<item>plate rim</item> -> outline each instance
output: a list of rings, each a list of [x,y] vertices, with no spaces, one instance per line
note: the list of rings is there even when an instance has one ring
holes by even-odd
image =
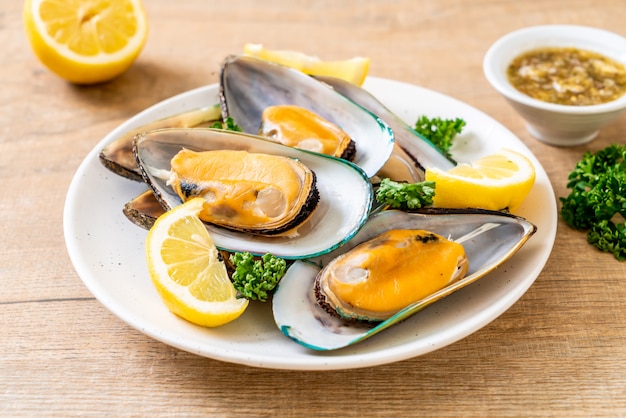
[[[550,256],[555,241],[557,228],[556,199],[547,174],[534,155],[519,138],[497,121],[478,109],[447,95],[416,85],[394,80],[369,76],[363,87],[373,93],[377,90],[393,88],[405,91],[418,91],[475,112],[488,120],[499,129],[508,132],[518,147],[533,160],[537,173],[537,178],[545,180],[542,186],[548,188],[542,192],[551,197],[548,201],[553,220],[546,231],[543,245],[548,247],[540,253],[539,259],[534,259],[535,266],[530,277],[524,279],[503,297],[495,301],[488,310],[483,310],[457,324],[451,329],[442,330],[436,341],[426,343],[418,339],[409,344],[387,347],[383,350],[360,353],[333,352],[323,354],[305,351],[305,355],[287,359],[272,355],[251,355],[224,347],[206,347],[160,331],[144,319],[135,315],[104,291],[98,280],[91,277],[91,269],[80,256],[76,241],[77,229],[72,220],[74,193],[89,169],[94,169],[93,164],[101,164],[98,160],[99,152],[114,136],[131,127],[132,122],[184,102],[186,98],[216,89],[217,83],[198,87],[165,99],[136,114],[119,125],[100,140],[81,162],[68,188],[63,213],[63,228],[66,247],[72,263],[82,282],[100,303],[121,320],[142,333],[168,345],[205,357],[227,362],[263,368],[297,370],[335,370],[377,366],[424,355],[458,341],[476,332],[497,318],[522,297],[541,273]],[[285,344],[297,344],[285,338],[276,326],[276,332],[285,340]]]

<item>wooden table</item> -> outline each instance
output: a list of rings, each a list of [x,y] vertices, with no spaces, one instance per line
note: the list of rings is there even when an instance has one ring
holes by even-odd
[[[225,55],[240,51],[245,42],[257,42],[273,48],[301,50],[331,60],[366,54],[373,60],[369,74],[423,86],[466,102],[500,121],[528,146],[546,169],[557,197],[566,195],[566,176],[585,151],[594,151],[626,139],[626,115],[604,130],[593,143],[573,148],[556,148],[539,143],[526,132],[522,121],[484,79],[481,59],[492,42],[509,31],[531,25],[554,23],[585,24],[624,34],[624,0],[536,1],[339,1],[233,0],[226,2],[146,0],[146,7],[151,27],[148,43],[132,69],[111,83],[90,87],[74,87],[50,73],[36,60],[25,39],[21,18],[21,2],[4,1],[0,21],[0,84],[0,180],[4,187],[1,207],[0,302],[0,416],[124,416],[279,415],[306,416],[626,416],[626,265],[587,245],[584,234],[570,229],[559,219],[557,238],[548,264],[528,292],[504,314],[471,336],[427,355],[377,367],[322,372],[263,369],[217,361],[172,348],[137,331],[109,312],[85,287],[72,266],[64,242],[62,220],[66,191],[79,164],[108,132],[139,111],[170,96],[217,81],[219,64]]]

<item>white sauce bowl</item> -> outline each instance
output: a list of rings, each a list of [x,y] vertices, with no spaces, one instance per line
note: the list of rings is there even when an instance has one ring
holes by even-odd
[[[525,28],[510,33],[497,40],[489,49],[484,57],[483,68],[486,78],[495,89],[506,98],[513,107],[525,120],[528,131],[536,138],[545,143],[558,146],[574,146],[592,141],[602,127],[614,121],[626,108],[626,95],[607,103],[584,106],[573,106],[550,103],[535,99],[517,90],[508,80],[507,69],[513,59],[525,52],[546,47],[570,47],[597,52],[626,66],[626,38],[604,30],[589,27],[572,25],[545,25]]]

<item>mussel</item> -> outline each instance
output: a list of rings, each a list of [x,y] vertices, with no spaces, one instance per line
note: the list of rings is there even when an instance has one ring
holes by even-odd
[[[288,234],[303,223],[310,217],[318,203],[319,196],[313,171],[299,160],[283,156],[239,150],[223,149],[196,152],[188,149],[181,149],[170,161],[170,175],[167,183],[176,193],[183,202],[199,196],[206,201],[198,216],[204,221],[237,231],[270,236]]]
[[[208,202],[207,225],[219,250],[246,251],[261,255],[268,251],[277,256],[293,259],[315,257],[333,250],[350,239],[365,222],[372,206],[373,194],[372,187],[365,173],[355,165],[340,159],[289,147],[255,136],[242,133],[207,128],[154,130],[138,135],[134,141],[134,152],[144,179],[164,209],[168,210],[182,203],[186,196],[204,195]],[[281,216],[266,216],[266,220],[247,222],[252,213],[265,212],[264,216],[275,211]],[[234,204],[229,204],[228,199],[234,199]],[[147,221],[141,217],[139,223]]]
[[[263,111],[261,125],[259,129],[259,134],[272,140],[286,145],[353,161],[356,153],[356,144],[342,128],[309,110],[298,106],[290,105],[275,105],[268,107]]]
[[[309,262],[297,261],[289,269],[281,281],[273,299],[273,314],[277,325],[286,336],[307,347],[318,350],[333,350],[360,342],[393,325],[406,319],[417,312],[485,276],[497,268],[516,253],[536,231],[536,226],[523,218],[500,212],[471,209],[456,210],[431,208],[417,213],[389,210],[372,215],[356,236],[345,245],[330,253]],[[438,290],[431,289],[426,296],[403,307],[387,312],[381,318],[368,318],[370,314],[358,317],[361,321],[355,321],[353,317],[341,318],[328,312],[327,307],[319,303],[314,284],[326,268],[341,260],[342,254],[351,253],[360,244],[389,231],[417,229],[444,237],[461,245],[468,263],[466,276],[460,278],[456,277]],[[414,277],[418,282],[415,286],[428,286],[420,283],[420,274],[406,271],[409,280]],[[456,260],[464,258],[460,254],[452,256],[451,266],[457,266]],[[343,304],[340,308],[343,312],[354,309]],[[430,262],[439,262],[436,255]]]
[[[462,278],[468,270],[468,260],[462,245],[430,231],[410,229],[391,229],[359,245],[334,259],[319,272],[314,283],[314,290],[317,303],[327,312],[339,318],[371,322],[378,322],[387,319],[403,308],[421,299]]]
[[[269,107],[287,105],[304,109],[337,126],[354,142],[354,153],[353,162],[366,172],[369,177],[373,177],[387,161],[393,149],[394,137],[390,127],[376,115],[360,106],[311,77],[297,70],[247,56],[231,56],[224,61],[220,76],[220,98],[223,118],[232,117],[245,133],[258,134],[263,121],[263,112]],[[351,146],[342,143],[336,146],[341,150]]]

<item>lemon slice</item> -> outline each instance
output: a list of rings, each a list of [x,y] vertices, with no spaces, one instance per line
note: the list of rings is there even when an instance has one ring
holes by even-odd
[[[298,51],[284,50],[270,50],[265,48],[260,44],[255,44],[249,43],[244,46],[244,55],[246,55],[273,62],[296,69],[310,75],[329,76],[339,78],[360,86],[362,85],[369,71],[370,61],[369,57],[356,57],[349,59],[337,61],[324,61],[314,56],[310,56]]]
[[[32,48],[39,60],[54,73],[71,82],[79,84],[91,84],[107,81],[126,71],[135,60],[146,42],[148,29],[147,19],[141,0],[117,0],[113,1],[97,0],[26,0],[23,13],[25,29]]]
[[[234,320],[244,312],[248,304],[248,299],[237,298],[237,292],[229,278],[223,261],[219,259],[218,252],[211,237],[197,215],[202,207],[204,199],[195,198],[161,215],[149,232],[146,243],[146,252],[148,269],[153,283],[168,309],[188,321],[198,325],[210,327],[219,326]]]
[[[521,204],[532,188],[536,175],[534,166],[528,158],[517,152],[507,149],[503,149],[498,152],[479,159],[469,164],[462,163],[447,171],[434,168],[426,168],[425,181],[432,181],[436,183],[433,205],[438,207],[459,208],[473,207],[494,210],[504,210],[515,211]]]

